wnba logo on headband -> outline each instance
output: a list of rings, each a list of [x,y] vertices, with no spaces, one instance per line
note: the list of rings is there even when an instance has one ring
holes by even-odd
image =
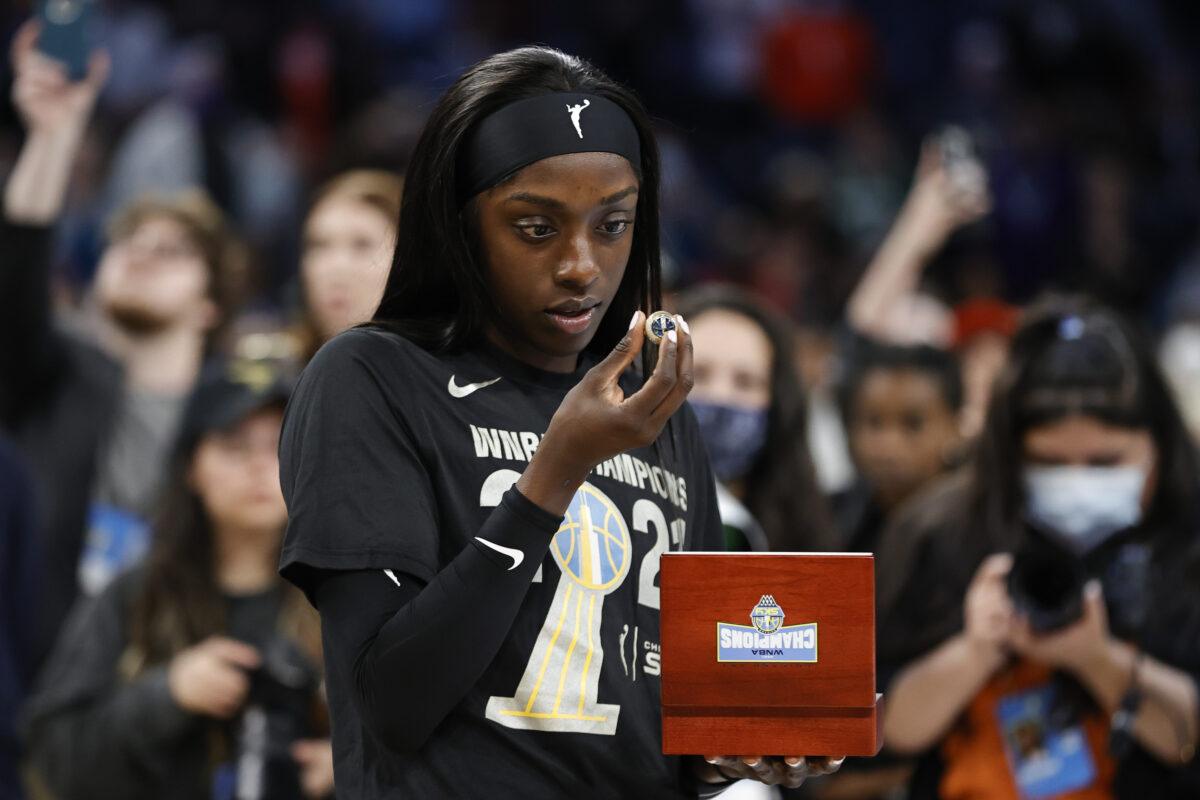
[[[580,115],[584,109],[590,105],[590,100],[585,98],[583,104],[573,106],[567,103],[567,109],[570,115],[571,120],[580,139],[584,138],[583,137],[580,120]]]
[[[640,172],[640,143],[637,130],[625,110],[614,102],[598,95],[572,92],[560,92],[535,96],[514,102],[492,113],[468,132],[458,165],[460,201],[465,201],[476,194],[494,186],[524,166],[549,157],[578,152],[610,152],[626,158],[636,171]],[[582,116],[586,109],[587,135],[585,139]]]

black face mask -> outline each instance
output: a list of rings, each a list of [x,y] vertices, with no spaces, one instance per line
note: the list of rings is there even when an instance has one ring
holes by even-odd
[[[768,424],[768,408],[752,410],[695,401],[689,402],[696,415],[700,430],[713,471],[718,481],[724,483],[743,477],[747,474],[765,447]]]

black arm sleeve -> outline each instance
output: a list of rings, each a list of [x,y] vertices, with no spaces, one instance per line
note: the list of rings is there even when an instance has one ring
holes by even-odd
[[[31,408],[36,406],[51,383],[55,369],[63,365],[63,346],[53,326],[50,297],[49,263],[52,232],[51,227],[18,225],[0,216],[0,420],[11,425]]]
[[[418,751],[438,725],[483,674],[503,643],[562,518],[533,504],[515,489],[508,490],[475,539],[425,586],[411,574],[372,570],[323,572],[313,593],[321,618],[325,657],[331,673],[351,677],[351,695],[365,728],[384,746],[404,754]],[[434,649],[442,654],[438,659],[427,658]],[[510,555],[485,544],[482,540],[509,551]]]

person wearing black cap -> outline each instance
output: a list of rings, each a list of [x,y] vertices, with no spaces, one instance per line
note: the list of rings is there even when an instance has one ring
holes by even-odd
[[[220,798],[245,797],[322,797],[332,790],[332,757],[328,740],[316,740],[309,707],[323,715],[316,688],[320,672],[320,639],[317,619],[300,594],[281,580],[275,570],[287,514],[278,481],[278,436],[289,387],[258,364],[236,364],[206,374],[188,399],[147,564],[125,572],[98,596],[80,601],[70,615],[26,710],[27,751],[35,774],[57,796],[65,798]],[[261,766],[262,794],[247,793],[256,760]]]
[[[829,768],[825,758],[662,755],[658,569],[660,553],[671,550],[721,550],[724,543],[711,474],[694,417],[683,403],[693,380],[688,324],[676,316],[653,360],[643,323],[661,304],[658,217],[658,159],[648,117],[633,95],[578,58],[531,46],[490,57],[467,71],[438,102],[409,162],[393,268],[372,324],[343,333],[322,347],[304,373],[289,407],[281,441],[281,473],[290,514],[281,573],[303,589],[321,613],[339,795],[358,798],[568,796],[582,788],[604,797],[685,797],[718,792],[737,777],[794,785]],[[641,351],[642,372],[629,369]]]

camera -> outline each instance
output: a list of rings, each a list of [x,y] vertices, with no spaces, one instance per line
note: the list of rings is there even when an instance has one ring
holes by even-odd
[[[1028,618],[1032,632],[1047,633],[1066,627],[1080,619],[1083,613],[1083,588],[1088,576],[1083,564],[1075,556],[1053,542],[1035,526],[1028,525],[1024,545],[1015,553],[1013,565],[1007,577],[1007,589],[1015,610]]]
[[[1100,581],[1105,599],[1110,632],[1121,638],[1135,639],[1140,635],[1149,612],[1151,577],[1151,549],[1146,542],[1126,537],[1085,556],[1076,555],[1057,542],[1053,535],[1031,523],[1026,523],[1024,543],[1015,553],[1013,565],[1007,577],[1007,589],[1015,610],[1027,617],[1033,633],[1049,633],[1070,625],[1083,617],[1083,590],[1087,581],[1095,577]]]
[[[250,673],[251,689],[236,731],[235,782],[233,800],[300,800],[304,797],[299,782],[299,770],[291,754],[291,746],[296,740],[310,736],[313,706],[319,686],[319,675],[310,661],[292,640],[276,636],[261,649],[262,665]]]

